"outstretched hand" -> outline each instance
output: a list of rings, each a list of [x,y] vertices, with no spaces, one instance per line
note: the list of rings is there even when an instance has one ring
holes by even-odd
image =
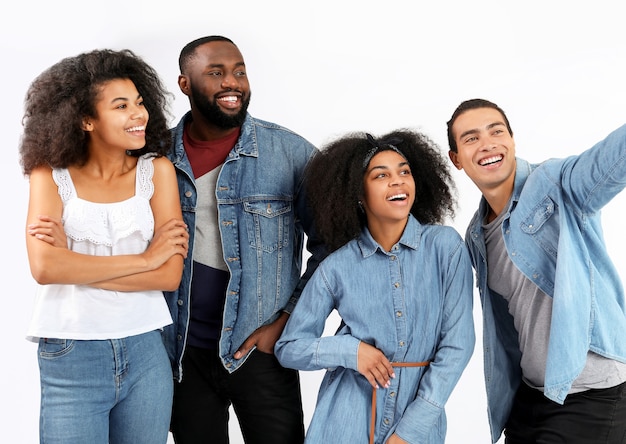
[[[357,369],[370,383],[375,388],[383,387],[388,388],[390,384],[390,378],[395,378],[395,374],[392,366],[390,362],[382,352],[373,346],[361,341],[358,350],[358,354]]]
[[[61,220],[56,219],[43,215],[38,216],[39,221],[35,223],[28,225],[27,229],[28,234],[49,244],[55,247],[68,248],[66,234]]]

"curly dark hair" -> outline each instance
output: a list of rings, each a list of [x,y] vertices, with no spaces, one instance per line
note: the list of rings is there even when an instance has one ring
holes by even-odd
[[[168,126],[170,94],[166,89],[156,71],[138,56],[128,49],[119,51],[104,49],[84,53],[63,59],[40,74],[31,84],[26,95],[23,122],[24,129],[20,145],[20,161],[23,171],[27,175],[38,166],[47,165],[53,168],[65,168],[71,165],[84,165],[88,158],[87,137],[81,126],[85,117],[96,117],[95,104],[101,85],[115,79],[130,79],[135,85],[149,114],[149,119],[146,131],[146,144],[144,148],[129,153],[136,156],[149,152],[163,155],[170,149],[171,139]]]
[[[363,182],[366,165],[372,145],[368,140],[366,133],[355,132],[347,134],[323,147],[310,162],[305,179],[308,200],[315,216],[316,231],[330,251],[334,251],[359,235],[366,224],[366,218],[358,203],[364,193]],[[441,224],[448,217],[453,217],[456,206],[456,189],[445,158],[441,154],[438,146],[424,134],[406,129],[398,129],[374,140],[380,146],[378,152],[393,149],[388,141],[394,141],[393,145],[408,161],[416,186],[416,198],[410,212],[420,222],[426,224]]]

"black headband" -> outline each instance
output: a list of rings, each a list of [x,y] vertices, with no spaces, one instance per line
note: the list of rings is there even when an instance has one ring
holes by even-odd
[[[365,170],[373,157],[376,154],[384,149],[389,149],[394,151],[406,159],[406,156],[394,145],[401,143],[402,139],[398,138],[394,138],[383,140],[378,141],[370,134],[366,132],[366,136],[369,143],[370,147],[364,159],[363,164],[363,169]]]

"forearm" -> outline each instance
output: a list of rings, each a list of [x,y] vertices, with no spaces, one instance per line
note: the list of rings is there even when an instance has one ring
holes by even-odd
[[[108,280],[105,280],[91,284],[92,287],[124,292],[152,290],[173,291],[177,289],[181,280],[183,265],[183,257],[177,254],[160,267],[154,270],[134,274]]]
[[[103,281],[111,280],[139,273],[151,271],[155,267],[142,255],[95,256],[77,253],[67,249],[54,247],[50,245],[39,245],[35,252],[29,251],[29,257],[31,272],[36,281],[41,284],[64,284],[87,285]],[[33,242],[41,242],[35,238]]]
[[[304,337],[296,339],[282,338],[277,342],[275,352],[280,361],[283,366],[300,370],[316,370],[343,367],[352,369],[358,372],[358,350],[360,341],[352,336],[348,335],[337,335],[339,336],[317,337]]]

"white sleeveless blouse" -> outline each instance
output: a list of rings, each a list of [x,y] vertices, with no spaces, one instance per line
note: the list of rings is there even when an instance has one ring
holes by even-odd
[[[162,291],[146,291],[124,292],[99,289],[82,285],[39,285],[32,319],[27,335],[28,339],[36,341],[40,338],[53,338],[87,340],[117,339],[151,331],[173,323]],[[152,180],[154,170],[151,154],[139,157],[136,169],[135,196],[123,201],[112,203],[97,203],[84,200],[78,197],[68,169],[53,169],[53,176],[63,203],[63,222],[70,250],[83,254],[102,256],[137,254],[145,251],[154,234],[154,220],[149,201],[154,191]]]

